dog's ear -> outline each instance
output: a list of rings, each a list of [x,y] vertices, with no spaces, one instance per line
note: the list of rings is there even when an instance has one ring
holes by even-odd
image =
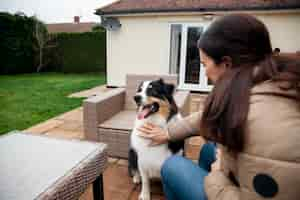
[[[165,90],[167,93],[168,94],[172,95],[174,91],[175,87],[173,84],[165,84]]]
[[[163,85],[164,83],[164,81],[161,77],[158,81],[159,84]]]
[[[142,81],[141,81],[138,86],[137,88],[137,92],[141,92],[142,91],[142,87],[144,82]]]

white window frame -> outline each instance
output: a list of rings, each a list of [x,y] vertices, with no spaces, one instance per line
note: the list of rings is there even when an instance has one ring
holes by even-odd
[[[208,79],[206,75],[205,74],[205,70],[203,64],[200,64],[199,84],[197,84],[185,83],[186,62],[186,57],[187,37],[187,32],[189,27],[203,27],[205,31],[208,26],[210,22],[203,22],[199,23],[171,23],[169,24],[170,42],[171,40],[171,26],[174,25],[182,25],[181,44],[181,57],[180,61],[179,78],[179,82],[178,87],[179,89],[196,91],[209,92],[212,90],[213,86],[208,84]],[[170,65],[172,63],[169,63],[169,67]],[[171,43],[169,46],[170,46],[171,49]],[[170,52],[169,55],[170,57]]]

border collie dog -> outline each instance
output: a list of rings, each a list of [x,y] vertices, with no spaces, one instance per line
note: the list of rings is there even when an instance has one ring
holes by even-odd
[[[135,121],[134,128],[130,138],[129,163],[128,169],[131,177],[133,177],[133,182],[136,184],[142,182],[141,192],[139,196],[139,200],[150,200],[150,179],[155,178],[160,178],[160,170],[165,160],[173,154],[182,154],[184,145],[184,141],[168,142],[169,143],[154,146],[150,146],[151,140],[139,136],[139,132],[137,129],[147,122],[157,125],[164,129],[166,129],[169,122],[182,118],[178,112],[178,109],[173,98],[174,85],[165,83],[162,79],[154,81],[146,81],[141,83],[134,98],[137,105],[137,117]]]

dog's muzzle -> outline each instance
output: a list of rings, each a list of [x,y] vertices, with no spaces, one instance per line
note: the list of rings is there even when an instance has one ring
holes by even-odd
[[[153,102],[155,103],[149,104],[142,106],[142,108],[138,113],[138,119],[140,120],[145,119],[151,115],[155,113],[159,110],[159,104],[157,102]]]
[[[135,103],[136,101],[137,106],[140,106],[141,105],[142,97],[139,95],[135,95],[134,98]]]

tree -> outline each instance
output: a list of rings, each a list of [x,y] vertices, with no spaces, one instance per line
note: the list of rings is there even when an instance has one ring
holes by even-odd
[[[31,17],[34,23],[34,26],[33,35],[36,41],[34,47],[35,50],[38,54],[37,59],[38,57],[38,65],[36,68],[37,72],[40,72],[41,70],[45,65],[43,57],[44,57],[44,51],[46,48],[50,48],[53,46],[48,45],[50,38],[45,24],[38,20],[36,16],[33,16]]]
[[[0,12],[0,58],[1,62],[0,69],[0,74],[30,73],[31,72],[36,71],[33,64],[34,58],[35,53],[33,47],[34,40],[33,33],[33,23],[32,19],[24,15],[24,13],[12,14],[4,12]]]

